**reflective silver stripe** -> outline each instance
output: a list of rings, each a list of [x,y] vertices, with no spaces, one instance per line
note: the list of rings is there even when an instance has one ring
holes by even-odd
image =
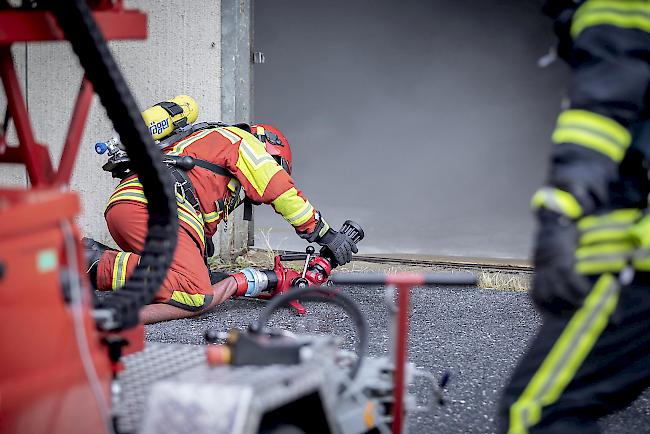
[[[128,259],[128,255],[125,254],[125,252],[119,252],[116,256],[116,261],[114,266],[116,267],[116,278],[112,286],[114,290],[121,288],[120,284],[122,280],[122,270],[124,263],[124,261]]]
[[[224,128],[220,128],[216,130],[216,131],[223,135],[226,138],[233,144],[243,139],[228,130]]]
[[[296,221],[302,218],[309,213],[313,211],[313,206],[307,202],[306,203],[305,208],[302,212],[288,220],[288,222],[292,224]]]
[[[579,262],[593,262],[610,261],[625,260],[629,259],[632,255],[631,249],[628,253],[611,254],[587,255],[583,257],[580,257],[576,260]]]
[[[545,208],[563,215],[566,213],[562,206],[560,202],[557,198],[555,194],[555,189],[544,187],[538,191],[543,195],[544,199],[544,204]]]
[[[240,147],[244,152],[251,162],[253,162],[255,166],[259,166],[262,162],[269,161],[275,162],[272,156],[268,155],[264,155],[260,157],[258,157],[254,154],[252,150],[246,141],[242,140]]]
[[[532,396],[530,401],[521,411],[523,418],[525,428],[532,426],[534,422],[530,420],[530,409],[537,407],[541,410],[545,403],[542,402],[548,393],[561,393],[568,382],[564,386],[562,383],[556,384],[561,381],[563,372],[570,360],[578,351],[583,352],[586,350],[580,348],[581,342],[590,337],[595,341],[602,331],[598,332],[592,329],[596,323],[607,311],[609,302],[614,298],[616,298],[620,289],[620,285],[616,279],[611,278],[611,281],[596,305],[592,310],[588,312],[587,316],[582,322],[577,332],[572,336],[571,341],[566,344],[560,357],[554,364],[552,370],[546,378],[543,384],[537,392]],[[576,317],[585,306],[585,304],[574,316],[565,328],[565,332]],[[590,347],[578,366],[580,366],[591,350]],[[598,281],[593,287],[592,292],[598,288]],[[552,388],[562,387],[561,390],[552,391]],[[555,346],[562,340],[561,334]],[[554,349],[552,349],[547,358],[551,355]],[[609,275],[603,275],[600,279],[604,278]],[[595,333],[598,333],[594,336],[589,336]],[[609,318],[610,313],[605,318]]]
[[[589,233],[596,231],[609,230],[624,230],[633,226],[633,222],[626,223],[613,223],[601,225],[596,225],[590,226],[586,228],[581,228],[580,231],[583,235]]]
[[[650,258],[650,250],[642,249],[643,250],[638,250],[634,252],[633,257],[636,261],[636,259],[641,259]]]

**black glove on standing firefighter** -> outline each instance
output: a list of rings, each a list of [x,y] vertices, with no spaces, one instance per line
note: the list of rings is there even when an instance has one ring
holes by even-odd
[[[576,10],[583,1],[577,0],[546,0],[543,8],[543,12],[554,20],[554,31],[558,39],[556,50],[558,57],[571,64],[572,59],[573,43],[570,33],[571,25]]]
[[[316,240],[316,242],[327,250],[326,256],[330,256],[337,263],[331,265],[344,265],[352,260],[352,254],[358,252],[358,248],[350,237],[343,233],[329,229],[323,236]],[[327,255],[328,252],[332,255]]]
[[[575,256],[579,236],[575,221],[553,211],[541,209],[538,213],[539,226],[535,242],[534,259],[535,273],[533,279],[532,298],[537,307],[543,312],[558,315],[574,312],[581,305],[591,286],[589,280],[576,272],[575,267],[576,261]]]

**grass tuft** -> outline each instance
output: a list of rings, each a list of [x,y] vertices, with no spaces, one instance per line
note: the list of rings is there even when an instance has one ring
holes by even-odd
[[[528,273],[515,273],[499,271],[489,271],[481,270],[478,276],[478,286],[482,288],[488,288],[500,290],[515,291],[520,291],[525,292],[529,290],[531,286],[531,281],[532,275]]]

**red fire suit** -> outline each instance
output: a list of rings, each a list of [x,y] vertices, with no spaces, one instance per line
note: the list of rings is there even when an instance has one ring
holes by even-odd
[[[240,186],[251,201],[269,204],[280,214],[301,234],[311,234],[317,228],[320,216],[311,204],[295,186],[292,179],[265,149],[265,145],[247,131],[234,127],[222,127],[198,131],[164,149],[165,154],[177,156],[189,156],[222,166],[232,173],[232,177],[226,177],[198,166],[187,172],[200,206],[200,212],[195,210],[177,189],[177,197],[179,224],[178,243],[174,257],[165,281],[154,299],[155,303],[167,303],[187,310],[198,311],[208,306],[212,300],[212,291],[207,268],[204,261],[205,240],[216,232],[218,223],[228,218],[228,214],[239,200],[237,196]],[[115,290],[120,288],[137,264],[146,234],[147,209],[142,187],[135,175],[121,181],[109,200],[105,213],[109,231],[122,252],[106,251],[102,256],[98,265],[97,286],[99,290]],[[319,231],[320,236],[328,231],[329,226],[325,223]]]

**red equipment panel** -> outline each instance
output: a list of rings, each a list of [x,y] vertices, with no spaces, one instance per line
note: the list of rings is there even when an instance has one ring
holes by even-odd
[[[0,238],[2,246],[0,250],[0,305],[2,356],[0,360],[0,432],[23,433],[37,433],[102,432],[103,422],[83,367],[75,335],[70,303],[65,300],[63,270],[68,268],[65,251],[63,225],[70,225],[79,254],[78,236],[73,221],[79,210],[79,201],[75,193],[46,190],[35,191],[15,190],[0,190]],[[89,314],[89,300],[85,299],[83,314],[84,327],[92,362],[97,373],[107,401],[111,369],[107,352]],[[83,263],[82,255],[78,254],[77,261],[81,268]],[[84,277],[84,269],[76,269],[77,273]],[[89,299],[90,292],[85,287],[83,292]]]
[[[10,10],[0,12],[0,45],[23,42],[66,40],[53,15],[47,11],[26,11]],[[133,39],[145,39],[147,35],[146,20],[146,14],[136,10],[109,10],[93,12],[93,15],[106,40]]]
[[[64,40],[64,36],[53,15],[45,10],[2,9],[0,13],[0,75],[7,99],[9,114],[16,128],[17,146],[7,143],[6,131],[0,131],[0,163],[25,164],[32,189],[0,190],[0,345],[0,433],[37,433],[106,432],[106,425],[98,401],[109,403],[109,385],[113,372],[108,352],[91,316],[91,293],[86,282],[82,291],[81,327],[75,327],[74,315],[70,298],[70,274],[75,273],[85,279],[84,260],[74,220],[79,212],[79,200],[75,193],[61,191],[61,186],[69,184],[83,129],[92,100],[93,87],[84,76],[58,166],[54,166],[46,146],[36,142],[23,94],[19,83],[10,49],[11,43]],[[105,39],[145,39],[147,34],[146,14],[136,10],[124,10],[122,0],[87,0]],[[138,327],[122,337],[130,341],[126,352],[141,349],[143,342],[143,327]],[[67,258],[66,244],[75,246],[77,267],[71,270]],[[99,389],[94,392],[88,372],[95,372]]]

